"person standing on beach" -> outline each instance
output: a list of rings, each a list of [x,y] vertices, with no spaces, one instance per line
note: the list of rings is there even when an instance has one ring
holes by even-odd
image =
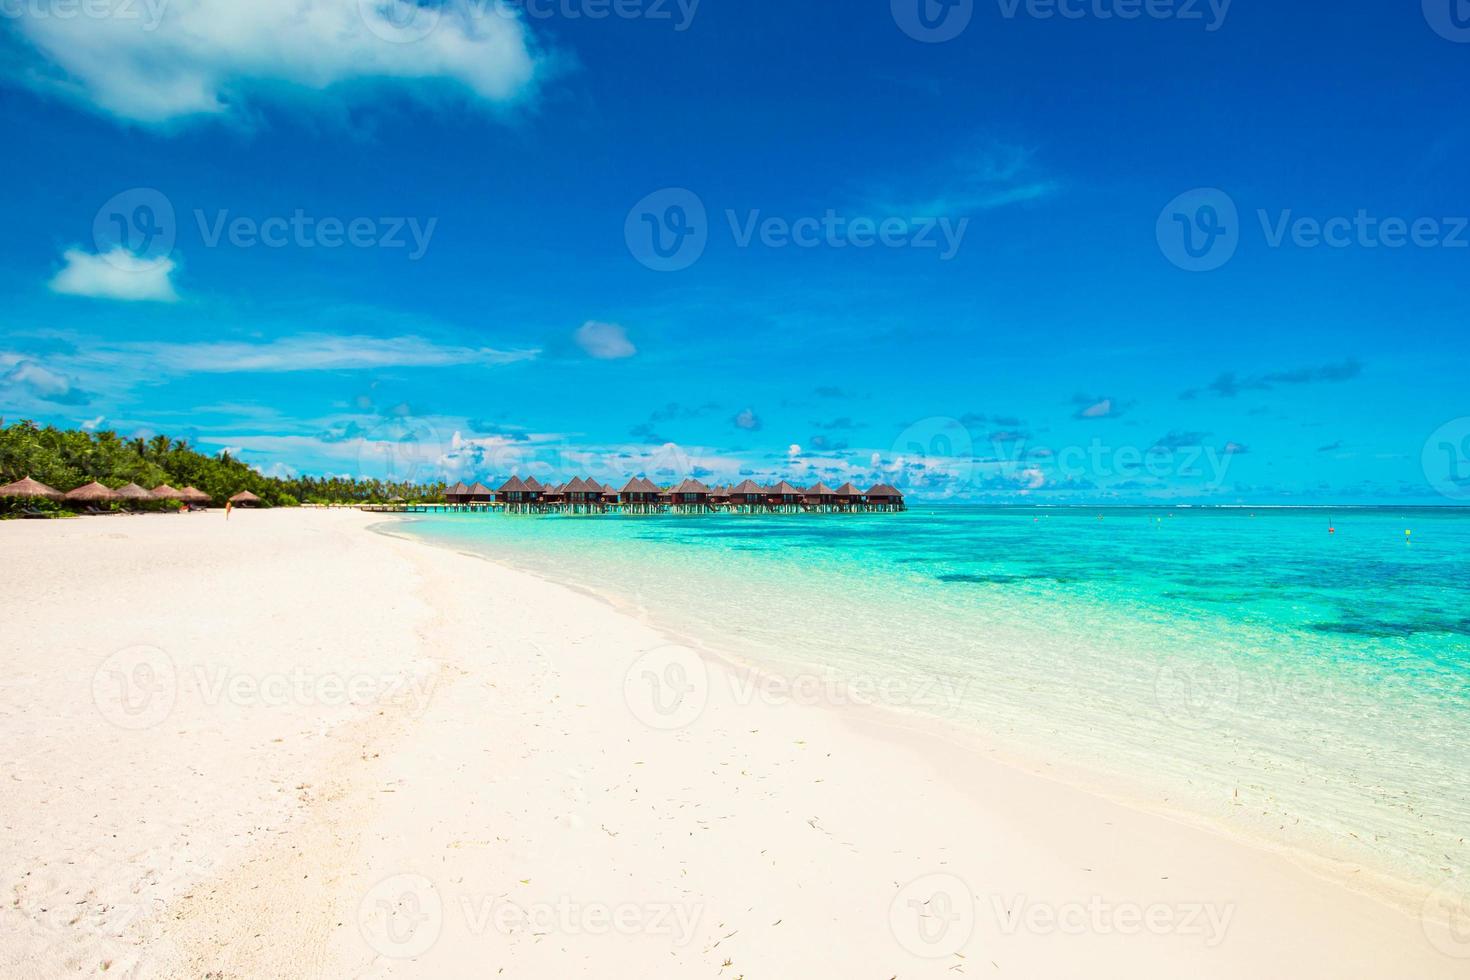
[[[230,518],[233,507],[233,500],[227,500],[225,507],[225,517],[228,522]]]

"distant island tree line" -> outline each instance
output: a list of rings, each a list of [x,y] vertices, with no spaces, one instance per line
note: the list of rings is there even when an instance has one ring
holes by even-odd
[[[115,490],[130,484],[150,489],[161,485],[198,488],[219,504],[244,491],[255,495],[263,506],[296,506],[303,503],[385,503],[396,498],[442,501],[445,484],[309,476],[269,477],[225,451],[212,456],[191,447],[187,441],[158,435],[148,438],[126,438],[111,430],[90,431],[41,426],[27,419],[7,424],[0,419],[0,486],[28,477],[64,493],[94,482]]]

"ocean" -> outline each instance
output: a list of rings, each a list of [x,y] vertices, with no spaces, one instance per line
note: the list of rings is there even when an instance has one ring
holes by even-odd
[[[1104,509],[917,505],[906,514],[628,517],[422,515],[393,529],[588,590],[717,652],[809,684],[797,689],[816,701],[860,701],[957,726],[1028,761],[1059,766],[1132,801],[1188,814],[1276,846],[1346,864],[1416,887],[1436,885],[1470,865],[1470,604],[1470,510],[1421,508]]]

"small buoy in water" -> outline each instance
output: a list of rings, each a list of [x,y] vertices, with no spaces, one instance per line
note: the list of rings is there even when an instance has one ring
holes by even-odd
[[[1410,537],[1412,533],[1410,529],[1406,529],[1405,531],[1405,535],[1406,537]]]

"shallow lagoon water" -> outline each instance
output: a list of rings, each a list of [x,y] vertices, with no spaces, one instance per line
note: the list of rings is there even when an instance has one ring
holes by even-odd
[[[920,506],[905,514],[659,517],[428,515],[401,526],[410,533],[606,595],[683,634],[788,675],[805,670],[845,680],[890,708],[944,718],[1025,755],[1125,781],[1149,802],[1189,811],[1270,841],[1430,887],[1470,864],[1470,748],[1470,511],[1443,509],[1054,509]]]

